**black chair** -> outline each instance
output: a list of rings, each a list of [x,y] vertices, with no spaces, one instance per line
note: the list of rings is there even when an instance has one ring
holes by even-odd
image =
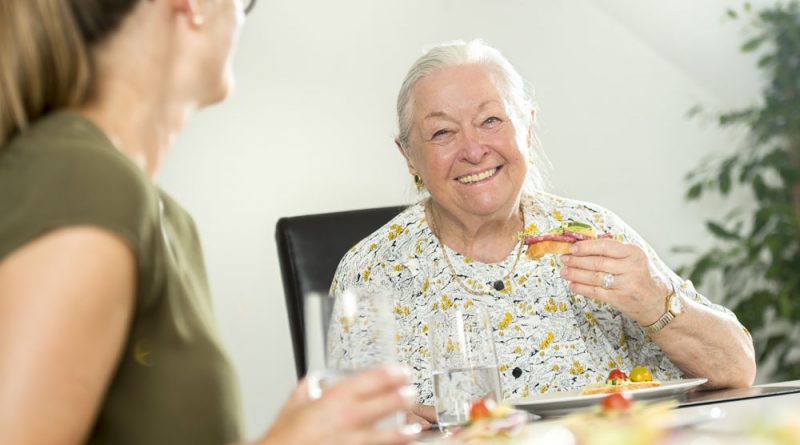
[[[381,227],[405,208],[399,206],[280,218],[276,226],[276,237],[279,259],[292,340],[297,375],[299,379],[306,374],[306,366],[303,315],[303,296],[310,292],[327,293],[339,262],[346,252],[359,241]]]

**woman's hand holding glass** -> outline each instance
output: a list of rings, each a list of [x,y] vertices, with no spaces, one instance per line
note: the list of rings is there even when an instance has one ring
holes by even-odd
[[[377,426],[378,422],[396,412],[410,410],[417,397],[409,385],[409,374],[405,368],[395,365],[388,365],[374,368],[332,384],[318,399],[312,398],[309,391],[309,382],[305,380],[295,389],[290,399],[279,414],[274,427],[259,444],[264,445],[273,445],[293,443],[331,445],[360,444],[373,444],[377,445],[404,444],[412,441],[415,437],[397,429],[388,429]]]
[[[652,276],[647,255],[640,247],[609,239],[578,241],[572,248],[572,253],[561,257],[562,265],[561,276],[568,281],[570,290],[576,293],[611,305],[627,317],[644,326],[653,323],[664,313],[666,299],[670,292],[670,287],[660,279]]]
[[[306,345],[309,373],[307,388],[309,397],[313,399],[325,399],[330,394],[342,391],[340,383],[351,377],[383,367],[401,368],[397,361],[393,307],[393,299],[387,294],[368,289],[354,289],[341,292],[337,297],[316,294],[308,296],[305,301],[305,319]],[[418,424],[407,424],[405,413],[411,408],[416,397],[414,390],[409,386],[403,389],[403,397],[410,399],[409,404],[384,413],[382,417],[374,418],[373,422],[377,428],[389,431],[399,431],[410,438],[421,429]],[[341,415],[350,416],[348,408]]]

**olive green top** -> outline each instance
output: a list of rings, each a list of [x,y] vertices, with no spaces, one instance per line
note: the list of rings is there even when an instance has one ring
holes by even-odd
[[[169,444],[220,445],[237,441],[241,435],[237,379],[221,346],[213,316],[208,284],[198,237],[193,221],[186,211],[158,187],[91,122],[73,112],[56,112],[38,121],[26,132],[15,137],[0,152],[0,260],[47,231],[68,226],[91,225],[111,231],[123,239],[134,252],[137,263],[137,287],[134,317],[120,359],[88,440],[88,444],[143,445]]]

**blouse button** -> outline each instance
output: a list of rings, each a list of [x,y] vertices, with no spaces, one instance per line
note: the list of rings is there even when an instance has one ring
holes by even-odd
[[[512,374],[514,378],[518,378],[522,375],[522,371],[521,368],[517,367],[515,367],[512,372]]]

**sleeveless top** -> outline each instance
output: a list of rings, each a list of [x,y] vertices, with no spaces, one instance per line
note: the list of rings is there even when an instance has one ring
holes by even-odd
[[[222,349],[215,323],[204,264],[197,233],[192,218],[182,207],[157,186],[90,121],[75,113],[60,111],[43,117],[26,132],[16,135],[0,152],[0,261],[20,247],[51,230],[72,226],[94,226],[112,232],[125,242],[135,255],[137,270],[137,291],[132,322],[118,362],[89,437],[88,444],[171,444],[226,444],[241,439],[240,406],[236,375]]]

